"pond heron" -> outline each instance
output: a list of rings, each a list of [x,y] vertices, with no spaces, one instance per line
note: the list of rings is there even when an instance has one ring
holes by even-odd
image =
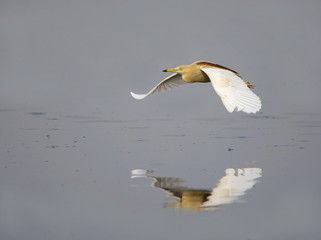
[[[146,94],[138,94],[131,92],[132,97],[136,99],[143,99],[152,94],[179,87],[188,83],[193,83],[197,82],[204,83],[211,82],[214,89],[221,99],[228,112],[242,111],[246,113],[255,113],[259,111],[262,105],[259,97],[251,91],[252,85],[248,82],[243,81],[239,73],[223,66],[203,61],[199,61],[188,65],[184,65],[171,69],[164,70],[164,72],[172,72],[173,74],[166,78],[158,84]]]

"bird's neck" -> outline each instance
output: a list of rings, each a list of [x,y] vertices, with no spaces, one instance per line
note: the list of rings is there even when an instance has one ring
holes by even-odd
[[[202,71],[201,71],[199,67],[198,69],[191,70],[184,72],[183,72],[182,76],[184,81],[189,83],[198,82],[205,83],[210,81],[209,77]]]

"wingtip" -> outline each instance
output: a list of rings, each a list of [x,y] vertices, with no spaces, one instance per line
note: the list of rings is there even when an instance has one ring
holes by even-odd
[[[132,92],[130,92],[131,96],[136,99],[137,99],[136,96],[138,94],[136,94]]]
[[[140,94],[136,94],[132,92],[130,92],[131,96],[135,99],[140,100],[144,98],[145,96],[146,95]]]

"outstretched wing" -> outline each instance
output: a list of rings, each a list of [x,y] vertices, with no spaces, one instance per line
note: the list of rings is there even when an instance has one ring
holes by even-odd
[[[258,112],[261,108],[262,104],[260,98],[249,89],[244,81],[238,76],[235,73],[228,70],[216,68],[202,68],[201,70],[209,77],[214,88],[216,92],[221,98],[224,105],[229,112],[242,111],[248,113],[254,113]]]
[[[136,94],[132,92],[131,93],[132,97],[136,99],[143,99],[148,96],[152,94],[161,92],[166,91],[171,89],[176,88],[182,85],[186,84],[186,83],[182,78],[180,74],[175,73],[166,78],[162,81],[146,94]]]

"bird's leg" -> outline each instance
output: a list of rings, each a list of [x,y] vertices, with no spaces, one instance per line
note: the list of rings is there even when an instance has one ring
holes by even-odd
[[[249,83],[251,82],[245,82],[245,84],[246,84],[248,88],[254,88],[256,86]]]

